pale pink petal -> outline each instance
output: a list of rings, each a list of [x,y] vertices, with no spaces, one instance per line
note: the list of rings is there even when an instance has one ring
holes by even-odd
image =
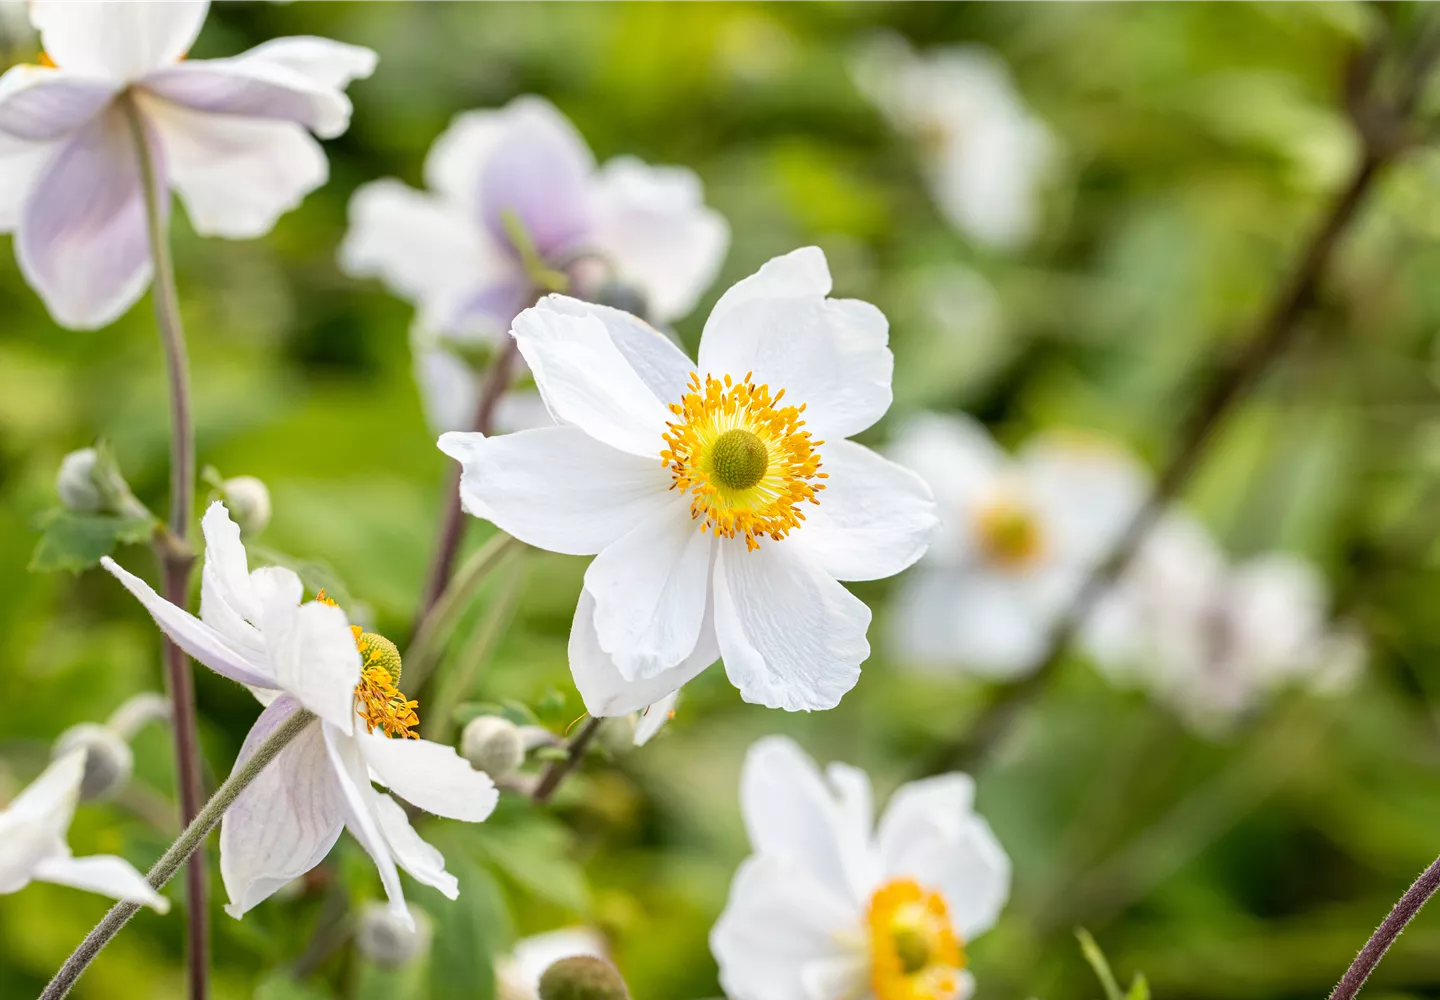
[[[81,126],[110,103],[118,89],[114,82],[86,77],[51,68],[21,64],[13,67],[0,76],[0,132],[21,140],[41,142],[62,138]]]
[[[208,0],[127,0],[118,3],[107,0],[31,0],[30,11],[31,22],[40,33],[45,52],[60,68],[105,77],[121,82],[131,82],[156,69],[179,61],[197,39],[208,11]]]
[[[64,143],[37,143],[16,139],[0,133],[0,232],[11,232],[17,227],[31,189],[47,163]]]

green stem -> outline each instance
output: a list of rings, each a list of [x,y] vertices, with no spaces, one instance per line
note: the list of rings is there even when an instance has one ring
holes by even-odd
[[[418,693],[428,679],[438,657],[460,616],[491,573],[521,549],[523,543],[502,532],[487,540],[461,567],[422,620],[404,656],[404,667],[407,689]]]
[[[541,776],[531,794],[532,801],[541,804],[548,802],[560,785],[568,775],[579,763],[605,719],[595,717],[587,719],[580,731],[566,743],[566,756],[552,763]]]
[[[298,708],[292,715],[264,740],[251,756],[235,769],[179,837],[147,873],[147,881],[158,892],[202,845],[206,837],[243,790],[316,718],[313,714]],[[109,941],[140,908],[142,904],[124,901],[115,905],[74,951],[41,994],[40,1000],[58,1000],[65,997],[84,971]]]

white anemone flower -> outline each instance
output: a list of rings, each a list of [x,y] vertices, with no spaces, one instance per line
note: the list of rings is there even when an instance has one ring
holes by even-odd
[[[450,747],[417,738],[416,704],[399,692],[400,658],[390,641],[349,624],[343,611],[322,596],[304,605],[301,579],[288,569],[268,566],[250,572],[238,529],[222,504],[212,504],[202,522],[206,543],[199,618],[162,599],[151,587],[107,558],[102,562],[146,608],[163,631],[188,654],[221,675],[248,686],[266,706],[245,739],[236,767],[300,706],[319,716],[317,722],[304,731],[245,789],[223,817],[220,841],[222,878],[231,899],[226,911],[238,917],[323,860],[345,827],[374,859],[397,922],[410,923],[396,866],[452,899],[459,893],[455,878],[445,870],[443,857],[411,828],[403,808],[371,783],[377,782],[418,808],[445,817],[476,823],[488,817],[499,795],[490,777],[474,769]]]
[[[1009,679],[1036,665],[1056,617],[1073,598],[1086,574],[1108,553],[1144,499],[1146,481],[1143,472],[1129,456],[1101,440],[1075,434],[1050,433],[1033,440],[1012,459],[977,421],[959,415],[923,414],[911,419],[897,434],[889,456],[920,474],[934,490],[942,524],[922,564],[903,582],[890,635],[897,650],[915,665],[927,668],[960,667],[983,676]]]
[[[590,714],[609,717],[639,710],[677,690],[718,658],[746,701],[791,710],[830,709],[855,684],[868,653],[869,608],[837,582],[886,578],[920,558],[935,522],[929,491],[916,475],[845,439],[875,423],[889,406],[892,364],[885,317],[869,303],[827,298],[832,283],[822,251],[809,247],[775,259],[722,295],[705,326],[696,364],[662,334],[629,314],[552,295],[516,318],[513,332],[557,426],[492,437],[454,432],[440,437],[440,449],[463,463],[461,498],[467,510],[537,548],[592,556],[572,627],[568,656],[575,680]]]
[[[74,858],[65,838],[79,800],[86,762],[86,749],[78,747],[56,758],[43,773],[0,811],[0,895],[19,891],[32,881],[51,882],[149,906],[162,914],[168,910],[170,902],[151,887],[145,877],[124,859],[109,854]]]
[[[373,71],[377,57],[370,50],[313,37],[280,38],[228,59],[188,61],[183,58],[199,34],[209,8],[206,0],[33,0],[29,10],[51,66],[14,66],[0,78],[0,231],[14,231],[18,265],[59,323],[71,328],[95,328],[113,321],[136,301],[149,283],[152,271],[137,138],[123,103],[131,100],[142,124],[162,189],[176,189],[197,232],[239,239],[258,236],[328,177],[326,156],[310,133],[329,139],[346,130],[352,108],[342,88]]]
[[[509,954],[496,962],[498,1000],[539,1000],[539,986],[542,975],[553,964],[563,959],[581,956],[590,956],[609,960],[608,949],[605,940],[598,932],[586,927],[570,927],[520,939]]]
[[[985,820],[973,812],[974,784],[968,775],[953,773],[902,785],[875,827],[869,776],[854,767],[832,762],[824,773],[789,738],[769,737],[756,742],[747,755],[741,779],[741,809],[754,853],[738,869],[726,907],[711,934],[711,947],[719,965],[721,984],[730,1000],[964,1000],[974,990],[965,950],[971,940],[993,926],[1009,895],[1010,862]]]
[[[1202,526],[1184,513],[1172,511],[1153,529],[1120,582],[1094,610],[1083,636],[1086,648],[1101,670],[1117,684],[1144,687],[1205,735],[1220,736],[1244,716],[1259,709],[1277,690],[1294,684],[1325,695],[1345,690],[1361,667],[1365,654],[1355,635],[1329,626],[1327,586],[1314,565],[1291,554],[1272,552],[1232,565]]]
[[[931,193],[950,222],[971,239],[989,246],[1011,248],[1027,241],[1038,227],[1041,210],[1040,191],[1055,159],[1055,143],[1047,128],[1029,111],[999,56],[978,46],[956,46],[917,55],[903,39],[890,35],[873,43],[856,62],[856,83],[879,107],[896,128],[918,142]]]
[[[566,273],[578,296],[595,299],[606,282],[619,282],[641,298],[648,316],[660,323],[688,313],[716,275],[728,245],[728,228],[722,216],[705,206],[700,180],[687,168],[650,166],[630,157],[619,157],[598,168],[584,139],[555,107],[541,97],[522,96],[499,110],[463,112],[433,144],[423,169],[429,191],[417,191],[392,178],[369,183],[357,191],[350,205],[350,228],[340,252],[341,266],[353,275],[381,277],[393,291],[417,304],[419,324],[427,330],[459,339],[499,339],[536,293],[531,269],[535,264]]]

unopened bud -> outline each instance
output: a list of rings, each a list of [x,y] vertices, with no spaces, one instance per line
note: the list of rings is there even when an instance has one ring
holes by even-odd
[[[500,716],[483,715],[471,720],[464,728],[461,739],[461,755],[476,769],[484,772],[494,779],[508,778],[516,772],[524,762],[526,751],[524,736],[517,725]]]
[[[407,905],[410,918],[409,922],[392,910],[390,905],[373,901],[366,904],[359,917],[355,939],[357,948],[377,966],[393,970],[407,965],[425,953],[429,946],[430,934],[429,919],[425,913]]]
[[[52,751],[52,758],[56,759],[78,748],[85,748],[85,761],[80,793],[81,801],[97,801],[112,798],[127,784],[133,772],[133,753],[124,739],[109,727],[93,723],[82,723],[67,730],[58,737]]]
[[[635,747],[638,728],[638,716],[633,714],[622,716],[608,717],[603,720],[596,736],[596,744],[612,757],[619,757],[629,752]]]
[[[644,294],[635,286],[612,280],[604,283],[594,293],[593,301],[598,304],[612,307],[631,314],[642,319],[646,318],[648,303]]]
[[[106,505],[105,497],[96,479],[96,470],[98,454],[95,448],[85,448],[68,453],[61,462],[57,476],[56,489],[62,504],[72,510],[94,512],[103,510]]]
[[[629,991],[614,966],[602,959],[591,956],[575,956],[555,962],[543,973],[539,985],[539,997],[543,1000],[629,1000]]]
[[[223,481],[222,489],[226,506],[232,518],[239,527],[243,535],[252,536],[260,534],[270,522],[272,511],[270,493],[264,482],[253,476],[237,476]]]

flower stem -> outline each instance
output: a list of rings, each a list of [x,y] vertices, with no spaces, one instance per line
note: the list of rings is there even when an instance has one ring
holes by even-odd
[[[1390,946],[1440,886],[1440,858],[1436,858],[1403,895],[1364,946],[1330,995],[1329,1000],[1352,1000],[1356,995]]]
[[[581,729],[566,745],[566,757],[550,764],[543,774],[531,793],[532,801],[542,804],[549,800],[566,777],[578,764],[586,749],[597,733],[604,720],[597,717],[590,717]]]
[[[188,363],[165,210],[168,189],[159,173],[145,123],[132,95],[127,93],[119,100],[131,125],[144,193],[148,239],[154,267],[152,297],[167,370],[171,416],[171,490],[168,535],[155,547],[161,566],[162,594],[168,601],[182,608],[188,604],[189,577],[194,558],[188,542],[194,495],[195,444],[191,412]],[[172,713],[172,724],[182,825],[190,824],[197,815],[203,795],[192,671],[184,652],[167,639],[162,639]],[[193,1000],[205,1000],[208,990],[208,896],[203,850],[186,871],[186,900],[189,997]]]
[[[292,715],[264,740],[251,756],[235,769],[166,852],[147,873],[147,881],[158,892],[199,849],[208,835],[242,791],[264,770],[267,765],[315,719],[315,715],[298,708]],[[143,904],[123,901],[116,904],[73,952],[42,993],[39,1000],[59,1000],[66,995],[96,956]]]

